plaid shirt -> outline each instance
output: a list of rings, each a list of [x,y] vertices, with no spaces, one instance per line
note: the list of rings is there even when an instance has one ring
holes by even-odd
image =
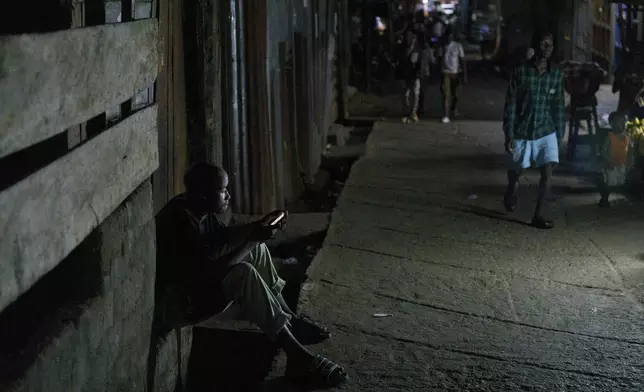
[[[565,134],[565,105],[563,79],[563,74],[562,70],[549,64],[547,70],[540,76],[534,61],[528,61],[518,66],[513,73],[507,92],[504,112],[503,127],[506,137],[521,140],[536,140],[556,132],[559,139]]]

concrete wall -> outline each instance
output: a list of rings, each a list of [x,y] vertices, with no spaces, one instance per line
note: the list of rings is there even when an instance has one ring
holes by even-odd
[[[13,328],[14,339],[22,342],[16,351],[19,356],[4,352],[7,367],[0,366],[0,373],[9,372],[9,366],[22,362],[25,367],[19,380],[10,390],[30,392],[115,391],[131,392],[144,391],[174,391],[180,374],[179,363],[185,373],[192,338],[191,329],[181,331],[179,343],[175,334],[160,340],[151,339],[154,306],[155,260],[155,229],[153,216],[151,183],[148,179],[66,259],[0,316],[0,333]],[[153,375],[155,382],[154,387],[146,388]],[[148,356],[150,346],[154,347],[156,355]],[[26,322],[30,318],[36,322]]]

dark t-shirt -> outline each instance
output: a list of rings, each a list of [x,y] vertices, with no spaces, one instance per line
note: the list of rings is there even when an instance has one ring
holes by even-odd
[[[169,317],[177,317],[177,311],[190,322],[195,322],[215,314],[226,306],[221,288],[220,282],[227,271],[226,265],[218,265],[217,258],[231,250],[228,245],[226,225],[213,214],[209,214],[202,218],[195,217],[187,207],[187,201],[184,195],[179,195],[171,200],[156,217],[157,231],[157,303],[161,302],[173,315]]]
[[[421,77],[424,58],[423,57],[423,51],[425,43],[425,31],[420,24],[413,24],[405,33],[406,42],[404,56],[405,54],[405,79],[411,80],[416,79]]]

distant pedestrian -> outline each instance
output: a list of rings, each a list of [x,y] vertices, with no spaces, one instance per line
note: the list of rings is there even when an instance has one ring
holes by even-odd
[[[403,63],[404,65],[404,77],[406,86],[405,91],[405,106],[408,111],[408,115],[403,118],[403,123],[417,122],[420,96],[424,69],[423,64],[423,58],[425,38],[426,34],[424,28],[424,23],[415,23],[410,26],[405,33],[405,46]],[[416,15],[416,21],[425,16],[421,13]]]
[[[443,123],[450,123],[450,117],[455,117],[458,115],[457,106],[459,89],[461,84],[461,75],[465,84],[467,81],[467,73],[463,46],[454,39],[454,35],[450,33],[447,38],[447,43],[442,63],[442,68],[443,78],[441,86],[443,101],[444,116],[442,120]]]
[[[620,190],[625,186],[627,175],[632,163],[630,156],[630,151],[631,141],[629,135],[625,133],[627,117],[624,112],[615,112],[610,115],[609,121],[611,126],[611,130],[608,134],[602,150],[603,166],[599,180],[599,189],[601,198],[599,204],[602,207],[610,207],[609,199],[610,193]]]
[[[554,227],[554,222],[543,217],[542,210],[550,185],[554,166],[559,162],[559,142],[565,133],[565,107],[563,81],[563,72],[550,61],[554,47],[552,34],[540,32],[534,35],[532,47],[536,54],[529,60],[518,66],[513,72],[507,92],[504,111],[503,126],[505,137],[505,148],[510,157],[511,165],[508,171],[508,185],[504,198],[504,206],[508,212],[515,211],[518,201],[517,192],[518,182],[524,170],[534,166],[541,170],[537,203],[532,221],[533,226],[542,229],[550,229]]]

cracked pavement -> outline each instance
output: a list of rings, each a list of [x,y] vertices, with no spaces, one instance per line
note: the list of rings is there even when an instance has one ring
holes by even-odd
[[[644,276],[644,209],[641,203],[617,199],[611,211],[595,207],[598,197],[589,180],[557,170],[552,202],[547,210],[558,226],[552,231],[539,231],[526,225],[533,211],[538,173],[528,173],[520,189],[520,207],[512,214],[505,214],[500,203],[506,179],[503,162],[502,137],[499,122],[463,122],[447,125],[428,122],[411,125],[377,122],[367,144],[366,155],[355,164],[333,215],[325,245],[313,261],[300,303],[301,310],[331,327],[333,338],[315,349],[346,367],[353,380],[339,390],[360,391],[644,391],[644,335],[643,326]],[[376,318],[374,313],[389,313],[392,317]]]

